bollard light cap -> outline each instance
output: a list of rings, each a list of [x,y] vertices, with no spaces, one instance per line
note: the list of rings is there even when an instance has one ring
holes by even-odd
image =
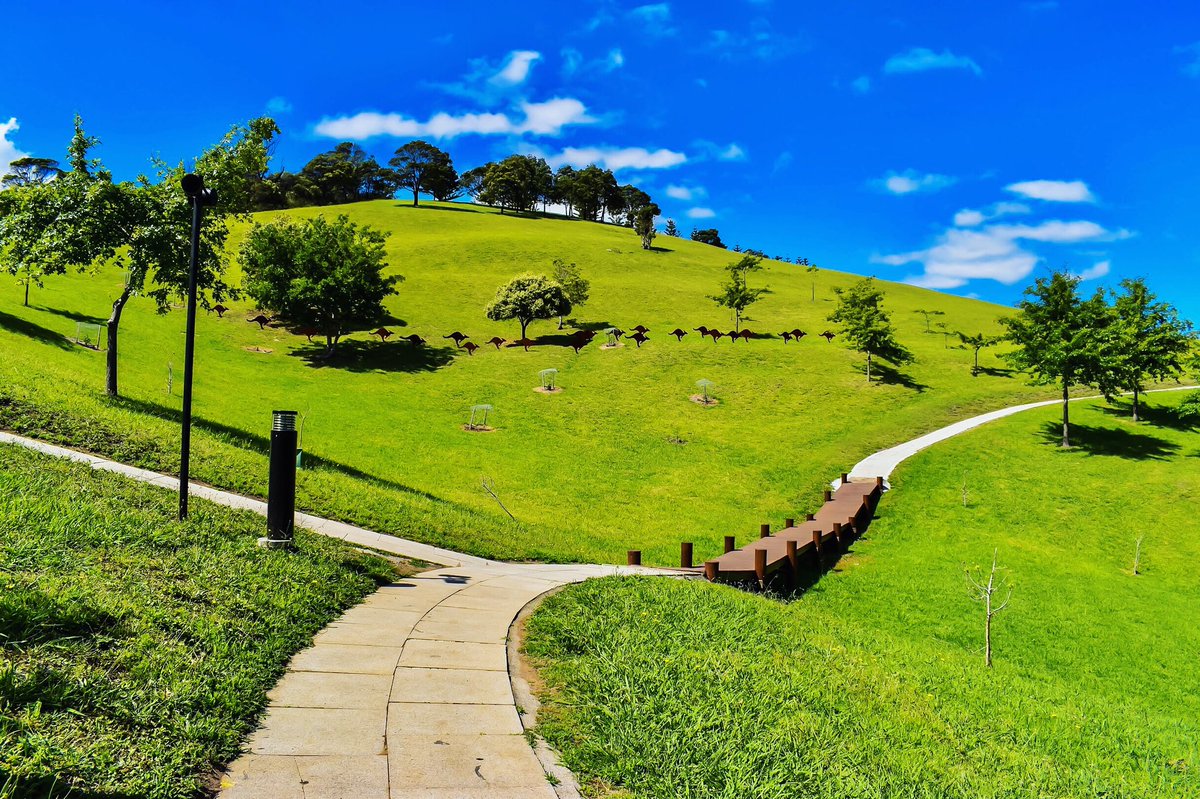
[[[276,410],[272,412],[273,414],[273,420],[272,431],[296,431],[296,418],[298,414],[296,411]]]

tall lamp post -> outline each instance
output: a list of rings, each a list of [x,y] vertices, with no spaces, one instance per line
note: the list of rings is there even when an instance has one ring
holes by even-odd
[[[190,173],[181,178],[181,186],[192,207],[192,217],[185,352],[179,488],[179,520],[187,519],[188,513],[191,422],[192,412],[192,387],[196,310],[197,276],[202,208],[217,204],[217,191],[205,187],[203,177]]]

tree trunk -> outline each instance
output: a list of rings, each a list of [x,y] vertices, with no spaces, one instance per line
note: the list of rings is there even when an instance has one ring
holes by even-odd
[[[519,321],[521,325],[521,339],[526,339],[526,333],[528,325],[533,320],[525,320],[523,319]]]
[[[106,391],[109,396],[119,396],[118,387],[118,342],[119,324],[123,310],[132,293],[132,284],[127,284],[119,298],[113,302],[111,314],[106,323],[107,346],[106,359]]]
[[[416,207],[418,206],[418,189],[414,187],[413,192],[413,206]]]
[[[559,320],[558,329],[563,329],[564,325],[564,316],[559,315]]]
[[[992,621],[991,598],[989,594],[987,601],[985,627],[985,663],[987,668],[992,668],[992,662],[991,624]]]
[[[29,303],[30,281],[27,280],[25,283],[24,300],[24,306],[28,307]]]
[[[1062,441],[1061,446],[1064,448],[1070,448],[1069,433],[1069,386],[1064,380],[1063,387],[1062,420]]]
[[[979,349],[977,348],[974,353],[974,365],[972,373],[973,377],[977,377],[979,370]]]
[[[867,354],[867,379],[869,383],[871,380],[872,354],[868,349]]]
[[[1135,386],[1133,393],[1133,414],[1132,418],[1135,423],[1139,421],[1139,410],[1140,388]]]

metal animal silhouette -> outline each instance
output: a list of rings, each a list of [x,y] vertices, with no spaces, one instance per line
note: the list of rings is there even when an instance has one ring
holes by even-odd
[[[306,336],[307,339],[311,344],[313,335],[319,335],[320,331],[316,328],[312,327],[303,327],[296,330],[296,334]]]
[[[640,324],[632,328],[636,332],[644,334],[650,332],[649,328],[648,328]]]
[[[647,336],[643,333],[639,331],[640,332],[636,332],[629,337],[637,343],[638,349],[644,342],[649,340]]]
[[[717,329],[709,329],[706,334],[711,337],[714,343],[716,343],[725,335]]]
[[[494,345],[498,351],[502,345],[506,343],[506,339],[496,336],[495,336],[486,342],[486,343]]]
[[[526,352],[528,351],[530,346],[532,346],[535,342],[527,338],[523,338],[513,342],[509,346],[522,346]]]
[[[681,341],[684,336],[687,335],[687,332],[679,328],[675,328],[670,334],[676,336],[678,341]]]
[[[700,332],[701,336],[705,336],[709,335],[709,329],[705,326],[701,325],[700,327],[692,329],[696,332]]]
[[[445,339],[453,339],[457,347],[461,348],[462,342],[469,338],[469,336],[458,331],[456,331],[448,335],[442,337]]]
[[[797,328],[790,331],[795,340],[798,341],[802,338],[807,335],[803,330]]]
[[[827,330],[818,335],[826,338],[827,342],[831,342],[835,337],[835,333]]]
[[[468,341],[463,345],[463,349],[467,351],[469,356],[473,356],[474,351],[480,348],[475,343]]]
[[[269,318],[262,314],[260,314],[246,321],[259,324],[260,330],[264,329],[266,324],[271,321]]]
[[[380,336],[379,337],[382,343],[394,334],[391,331],[382,327],[370,333],[370,335]]]
[[[229,310],[226,306],[218,303],[218,304],[212,307],[211,310],[217,312],[219,318],[223,318],[224,313]]]
[[[403,338],[408,341],[415,346],[420,346],[426,344],[426,340],[420,336],[416,334],[412,334],[408,336]]]

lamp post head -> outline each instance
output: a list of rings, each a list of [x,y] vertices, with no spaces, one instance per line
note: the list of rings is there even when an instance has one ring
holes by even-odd
[[[217,191],[205,187],[203,177],[193,173],[187,173],[181,180],[181,186],[189,201],[202,206],[214,206],[217,202]]]

